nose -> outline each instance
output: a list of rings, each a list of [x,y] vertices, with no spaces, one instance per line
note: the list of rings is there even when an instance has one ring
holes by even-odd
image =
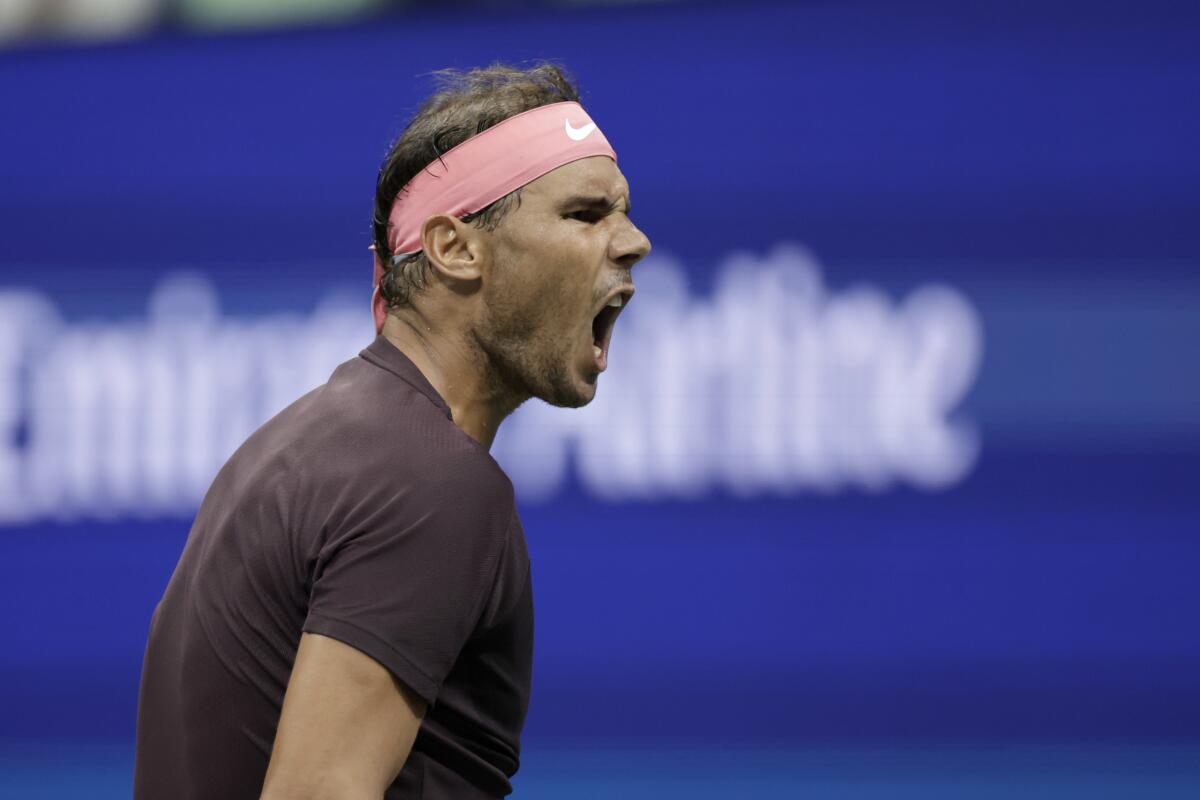
[[[610,242],[610,258],[627,270],[645,257],[651,251],[651,243],[647,236],[628,219],[619,231]]]

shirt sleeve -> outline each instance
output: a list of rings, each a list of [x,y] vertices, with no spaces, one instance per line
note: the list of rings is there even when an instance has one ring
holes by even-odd
[[[487,621],[512,590],[515,549],[524,552],[524,541],[510,487],[488,490],[458,486],[434,487],[387,500],[323,544],[317,556],[304,631],[336,638],[375,659],[429,704],[433,704],[441,686],[473,632]]]

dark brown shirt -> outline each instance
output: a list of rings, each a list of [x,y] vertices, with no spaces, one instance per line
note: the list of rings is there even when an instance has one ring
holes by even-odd
[[[223,467],[203,501],[174,574],[152,619],[140,692],[134,793],[137,800],[259,797],[288,680],[302,631],[334,637],[370,655],[430,704],[409,758],[386,798],[494,798],[510,793],[531,680],[533,614],[528,555],[511,483],[487,451],[453,424],[450,409],[410,360],[381,337],[358,356],[338,367],[327,383],[301,398],[254,433]]]

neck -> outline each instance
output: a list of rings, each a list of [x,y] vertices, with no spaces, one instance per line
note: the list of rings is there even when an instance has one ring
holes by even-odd
[[[450,408],[455,425],[486,449],[490,449],[501,422],[517,408],[521,402],[498,384],[486,355],[461,332],[451,333],[432,325],[431,319],[413,307],[390,312],[382,331],[383,336],[410,359]]]

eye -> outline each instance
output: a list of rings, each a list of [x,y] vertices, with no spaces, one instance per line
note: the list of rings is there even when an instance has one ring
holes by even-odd
[[[605,216],[602,212],[592,209],[585,209],[570,212],[564,214],[564,218],[585,222],[589,224],[596,224]]]

